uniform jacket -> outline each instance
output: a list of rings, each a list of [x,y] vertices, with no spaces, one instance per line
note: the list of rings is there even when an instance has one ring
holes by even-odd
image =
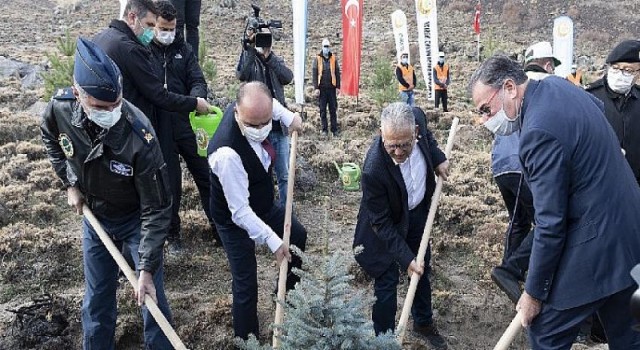
[[[625,149],[626,157],[637,180],[640,184],[640,88],[635,84],[626,96],[611,91],[607,85],[606,77],[591,84],[587,87],[587,91],[595,96],[604,103],[605,115],[613,129],[619,141],[619,147]]]
[[[181,112],[189,112],[196,109],[197,101],[195,97],[180,95],[170,92],[163,88],[163,82],[155,74],[152,65],[150,49],[142,45],[125,22],[118,20],[113,20],[108,28],[95,35],[93,41],[104,50],[107,54],[118,66],[121,72],[123,80],[123,97],[143,112],[151,121],[153,125],[157,125],[156,107],[166,110]]]
[[[325,58],[321,53],[318,54],[312,68],[312,76],[314,88],[340,88],[340,77],[341,79],[339,63],[335,55],[331,52],[329,52],[329,57]],[[324,69],[325,64],[329,66],[327,70]]]
[[[171,200],[167,177],[167,171],[153,130],[148,119],[132,104],[123,99],[122,118],[102,136],[93,143],[87,132],[89,121],[69,88],[61,91],[51,100],[42,118],[41,125],[42,138],[49,158],[58,176],[66,186],[77,186],[85,197],[87,204],[98,218],[115,218],[139,212],[141,219],[141,239],[139,248],[140,262],[139,269],[153,273],[160,265],[162,250],[170,220],[171,208]]]
[[[369,275],[375,278],[381,275],[393,262],[397,262],[405,271],[415,257],[405,240],[408,232],[409,215],[407,190],[399,166],[395,165],[392,159],[385,150],[380,136],[376,136],[365,158],[361,180],[363,193],[356,225],[353,247],[363,246],[363,251],[356,256],[356,260]],[[444,153],[439,150],[436,142],[431,133],[426,127],[426,121],[423,112],[414,107],[414,113],[419,130],[418,146],[424,156],[427,164],[425,200],[428,208],[431,197],[435,189],[434,167],[447,160]]]
[[[615,134],[606,120],[602,102],[562,78],[553,76],[540,81],[529,80],[524,97],[521,115],[522,125],[520,136],[520,157],[524,173],[533,195],[535,212],[534,239],[525,289],[533,297],[559,310],[580,306],[608,296],[629,287],[634,283],[628,272],[640,261],[640,217],[637,213],[640,203],[640,190],[630,169],[621,152]]]

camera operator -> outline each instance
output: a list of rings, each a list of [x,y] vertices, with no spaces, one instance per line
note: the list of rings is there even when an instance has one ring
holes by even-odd
[[[272,51],[272,37],[270,27],[275,27],[280,24],[273,25],[269,23],[278,23],[278,21],[263,22],[258,16],[259,8],[253,6],[255,12],[254,17],[249,17],[245,31],[245,38],[243,42],[243,50],[236,68],[236,76],[239,80],[244,82],[259,81],[265,83],[276,100],[286,107],[283,85],[291,83],[293,79],[293,72],[285,65],[284,60]],[[280,203],[284,206],[286,202],[287,181],[288,177],[289,143],[289,137],[279,121],[272,121],[272,130],[268,137],[276,152],[276,158],[274,168],[277,180]]]

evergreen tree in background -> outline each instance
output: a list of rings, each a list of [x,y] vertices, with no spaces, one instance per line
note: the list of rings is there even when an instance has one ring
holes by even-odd
[[[373,297],[367,297],[363,291],[355,289],[350,283],[354,277],[347,272],[351,262],[349,256],[343,253],[338,253],[322,258],[310,257],[294,247],[294,252],[302,258],[304,270],[293,269],[295,273],[301,277],[301,281],[294,290],[288,292],[287,301],[283,304],[285,312],[284,324],[273,326],[281,330],[281,350],[298,350],[302,349],[319,350],[347,349],[352,350],[386,350],[401,349],[392,333],[375,337],[371,321],[366,312],[373,304]],[[247,341],[238,341],[237,345],[246,350],[272,350],[270,345],[261,345],[253,336]]]

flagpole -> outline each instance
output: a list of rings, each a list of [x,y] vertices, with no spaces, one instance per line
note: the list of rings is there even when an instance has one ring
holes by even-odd
[[[480,33],[478,33],[477,36],[477,61],[480,62]]]

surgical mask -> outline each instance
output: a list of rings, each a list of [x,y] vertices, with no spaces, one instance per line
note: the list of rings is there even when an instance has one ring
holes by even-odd
[[[236,116],[236,120],[243,134],[248,140],[260,143],[265,140],[268,136],[272,129],[272,123],[268,123],[268,124],[261,128],[257,128],[245,126],[241,121],[239,121]]]
[[[441,59],[438,59],[438,63],[441,65],[443,65],[445,61],[443,58],[439,58]]]
[[[626,74],[622,71],[614,68],[609,68],[607,72],[607,83],[610,89],[617,93],[622,94],[627,94],[631,89],[633,85],[634,75],[632,74]]]
[[[142,45],[147,46],[150,44],[154,37],[154,30],[150,27],[144,27],[139,20],[137,20],[139,24],[143,30],[143,32],[137,36],[138,40],[140,41]]]
[[[85,112],[90,120],[99,126],[105,129],[109,129],[115,125],[119,121],[121,117],[121,112],[122,102],[116,107],[114,107],[111,111],[103,110],[98,110],[89,108],[85,108]]]
[[[166,46],[170,45],[174,42],[176,33],[174,29],[173,31],[160,31],[156,34],[156,38],[158,42]]]
[[[322,49],[322,53],[324,56],[328,56],[328,55],[330,51],[328,47],[323,47]]]
[[[407,65],[408,64],[408,60],[407,58],[403,58],[402,57],[401,62],[403,65]]]
[[[519,130],[521,126],[520,123],[520,107],[516,116],[512,119],[507,116],[504,107],[504,95],[501,109],[492,117],[487,120],[483,125],[489,130],[493,133],[497,135],[506,136],[511,134]]]

